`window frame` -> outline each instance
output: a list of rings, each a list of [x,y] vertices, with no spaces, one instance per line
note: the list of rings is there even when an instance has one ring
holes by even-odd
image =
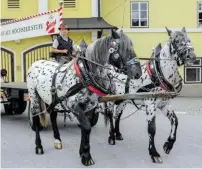
[[[9,4],[8,6],[9,2],[9,0],[5,1],[7,2],[7,10],[17,10],[21,9],[21,2],[22,1],[18,0],[19,2],[19,7],[15,8],[9,8]]]
[[[65,7],[65,1],[63,1],[63,9],[73,10],[77,9],[77,0],[75,0],[75,7],[71,8],[67,7]],[[67,0],[67,1],[68,1],[69,0]]]
[[[197,26],[198,28],[202,28],[202,23],[200,27],[199,23],[199,11],[200,13],[199,8],[199,4],[201,4],[202,6],[202,1],[198,1],[197,4]],[[201,11],[202,13],[202,8]],[[202,22],[202,19],[201,20]]]
[[[130,4],[130,24],[131,28],[149,28],[149,1],[131,1]],[[147,21],[147,26],[133,26],[132,23],[132,19],[133,19],[132,15],[133,9],[132,11],[132,6],[134,3],[138,3],[139,5],[139,10],[138,8],[139,12],[139,18],[137,19],[141,19],[140,16],[140,10],[141,12],[140,8],[140,4],[142,3],[146,3],[147,5],[147,19],[146,17]]]
[[[200,60],[200,65],[184,65],[184,83],[187,84],[198,84],[202,83],[202,57],[198,57],[197,59],[196,57],[196,60]],[[197,69],[199,68],[200,71],[198,72],[200,73],[199,78],[200,78],[199,81],[187,81],[187,75],[186,77],[187,69],[189,69],[190,68],[196,68],[194,69],[198,68]]]

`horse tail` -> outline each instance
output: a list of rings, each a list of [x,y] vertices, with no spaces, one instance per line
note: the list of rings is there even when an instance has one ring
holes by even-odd
[[[40,116],[39,114],[40,122],[41,126],[44,128],[46,128],[48,124],[48,118],[46,114],[41,114]]]
[[[41,109],[43,113],[39,115],[40,123],[43,128],[46,128],[48,124],[48,117],[46,113],[47,113],[46,110],[46,105],[42,99],[40,97],[40,111]]]
[[[40,126],[38,126],[43,128],[46,127],[48,123],[48,119],[46,113],[45,115],[46,110],[46,106],[44,101],[41,98],[37,90],[36,85],[36,81],[38,73],[41,69],[41,68],[40,64],[45,61],[42,61],[41,60],[33,63],[29,68],[27,74],[26,81],[27,79],[27,84],[28,92],[30,100],[30,110],[33,116],[34,115],[39,117],[36,117],[37,121],[39,120],[39,122],[37,122],[37,124],[39,123]],[[31,110],[32,108],[32,112]]]

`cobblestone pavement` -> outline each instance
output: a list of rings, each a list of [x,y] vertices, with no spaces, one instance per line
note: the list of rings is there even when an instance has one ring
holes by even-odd
[[[150,159],[148,152],[148,141],[147,128],[145,114],[139,112],[126,119],[121,121],[121,129],[124,139],[123,141],[117,141],[115,146],[111,146],[107,144],[108,130],[104,125],[103,116],[100,116],[98,123],[92,130],[91,135],[91,154],[96,164],[91,167],[122,167],[185,167],[202,167],[202,98],[176,98],[171,101],[171,104],[176,111],[179,121],[179,125],[177,135],[177,140],[170,154],[166,155],[163,150],[163,145],[167,138],[170,132],[170,124],[166,117],[159,112],[157,113],[156,124],[157,131],[156,132],[155,141],[157,150],[161,155],[164,162],[161,164],[153,164]],[[80,130],[77,126],[77,122],[75,119],[73,122],[67,121],[67,127],[63,127],[63,116],[59,116],[58,120],[58,124],[63,144],[63,150],[58,150],[54,149],[53,144],[54,140],[52,130],[50,124],[48,126],[41,134],[42,142],[45,153],[44,155],[35,155],[35,133],[31,131],[30,127],[28,126],[27,113],[16,116],[5,116],[2,112],[1,129],[1,167],[18,168],[23,167],[30,168],[55,167],[60,168],[67,167],[83,167],[80,162],[79,154],[80,136]],[[125,117],[135,110],[134,106],[129,105],[122,116]]]

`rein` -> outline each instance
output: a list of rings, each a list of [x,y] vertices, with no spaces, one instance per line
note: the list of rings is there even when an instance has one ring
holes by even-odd
[[[103,68],[111,70],[111,69],[96,62],[88,59],[82,56],[77,56],[75,55],[70,57],[74,58],[78,58],[83,59],[94,64]]]

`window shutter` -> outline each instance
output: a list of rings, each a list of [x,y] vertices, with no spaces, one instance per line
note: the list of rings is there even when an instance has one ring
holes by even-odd
[[[76,8],[76,0],[64,0],[64,8]]]
[[[7,0],[7,7],[10,8],[20,8],[20,0]]]

